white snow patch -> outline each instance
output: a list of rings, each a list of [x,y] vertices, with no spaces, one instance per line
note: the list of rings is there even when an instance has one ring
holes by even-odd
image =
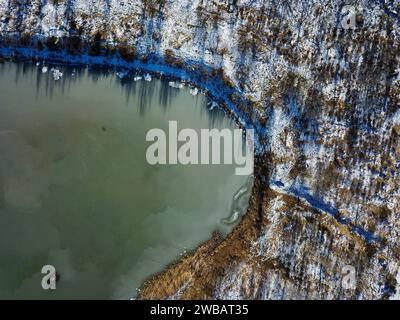
[[[217,109],[219,105],[215,102],[211,102],[211,104],[209,110],[211,111],[215,109],[216,107]]]
[[[121,72],[117,72],[116,75],[121,79],[125,78],[127,76],[128,72],[129,71],[119,71]]]
[[[182,84],[184,83],[171,81],[169,82],[169,86],[170,86],[174,88],[180,89],[183,88],[184,85]]]
[[[60,70],[56,68],[53,68],[50,70],[55,81],[58,81],[63,75],[63,74]]]
[[[190,90],[190,94],[194,96],[196,96],[198,93],[198,88],[191,88]]]

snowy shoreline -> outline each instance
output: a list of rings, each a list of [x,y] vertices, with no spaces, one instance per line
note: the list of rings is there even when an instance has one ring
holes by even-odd
[[[255,129],[256,133],[255,142],[255,149],[257,153],[262,153],[263,149],[259,139],[264,130],[257,121],[251,120],[242,112],[238,108],[229,98],[232,93],[241,96],[236,90],[229,88],[218,78],[206,79],[202,76],[201,71],[211,72],[213,68],[198,62],[193,61],[189,61],[184,64],[186,68],[179,68],[172,66],[166,64],[162,57],[152,56],[148,62],[143,62],[139,60],[135,60],[128,62],[116,55],[112,56],[94,56],[87,54],[72,55],[64,51],[37,50],[33,48],[23,47],[0,46],[0,57],[18,61],[44,62],[49,65],[80,66],[107,68],[114,68],[120,79],[133,75],[135,81],[143,79],[147,81],[145,76],[149,74],[157,78],[169,81],[175,88],[180,87],[177,83],[185,82],[191,86],[191,89],[197,89],[196,93],[201,91],[207,95],[213,103],[213,107],[217,103],[225,112],[228,111],[230,116],[244,129]],[[243,97],[241,103],[248,103]]]

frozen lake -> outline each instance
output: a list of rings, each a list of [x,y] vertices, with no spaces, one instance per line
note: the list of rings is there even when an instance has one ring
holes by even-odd
[[[215,229],[226,233],[232,228],[220,222],[229,215],[235,193],[249,182],[246,176],[235,176],[235,165],[149,165],[146,160],[146,150],[150,143],[145,140],[146,132],[154,127],[168,131],[168,121],[177,121],[180,128],[192,128],[198,130],[205,128],[236,128],[235,124],[224,116],[218,109],[207,111],[205,95],[192,96],[187,88],[179,89],[171,88],[166,81],[121,80],[113,73],[58,67],[63,74],[57,81],[58,73],[39,65],[2,63],[0,70],[0,298],[51,299],[124,299],[136,296],[136,288],[149,276],[161,270],[187,250],[192,249],[209,238]],[[60,276],[56,290],[43,290],[41,286],[43,265],[53,265]],[[239,207],[244,211],[249,196],[246,192]]]

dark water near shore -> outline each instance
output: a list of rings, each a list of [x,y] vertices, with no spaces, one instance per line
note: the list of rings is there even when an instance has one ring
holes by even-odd
[[[50,73],[50,66],[45,74],[40,66],[5,63],[0,66],[0,299],[19,298],[53,299],[128,298],[137,295],[135,290],[145,278],[159,271],[183,253],[208,239],[215,229],[227,232],[231,229],[220,221],[229,215],[234,194],[249,182],[247,177],[235,176],[235,165],[185,166],[179,165],[151,166],[146,161],[145,154],[149,143],[145,141],[146,132],[153,128],[161,128],[167,131],[169,119],[177,121],[179,128],[236,128],[235,124],[216,109],[209,111],[205,108],[207,102],[203,94],[193,97],[187,88],[179,90],[168,87],[168,83],[156,80],[146,81],[121,80],[114,74],[84,70],[60,69],[65,74],[56,82]],[[41,288],[42,268],[46,264],[54,265],[61,276],[56,290],[46,291]],[[244,211],[248,197],[248,192],[241,200],[240,208]]]

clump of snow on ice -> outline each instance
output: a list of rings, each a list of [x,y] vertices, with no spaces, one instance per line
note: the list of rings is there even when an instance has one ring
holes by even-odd
[[[57,81],[63,76],[63,74],[60,70],[56,68],[53,68],[50,70],[52,74],[54,80]]]
[[[216,102],[212,102],[211,101],[209,110],[211,111],[215,109],[216,108],[218,108],[218,104]]]
[[[174,88],[180,89],[183,88],[184,85],[182,84],[184,83],[171,81],[169,82],[169,86],[170,86]]]
[[[196,96],[198,93],[198,88],[191,88],[190,90],[190,94],[194,96]]]
[[[125,78],[127,76],[128,72],[129,71],[119,71],[121,72],[117,72],[116,75],[121,79]]]

